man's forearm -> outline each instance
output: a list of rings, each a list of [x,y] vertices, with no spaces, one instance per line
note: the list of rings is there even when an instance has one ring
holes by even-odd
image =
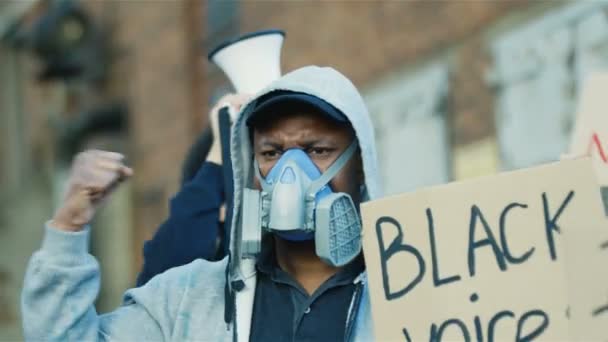
[[[22,304],[23,326],[26,340],[81,340],[92,341],[97,340],[99,319],[94,308],[94,302],[98,294],[100,281],[98,263],[88,252],[88,229],[78,232],[65,232],[52,228],[47,224],[44,241],[41,249],[33,255],[27,269],[22,295]]]

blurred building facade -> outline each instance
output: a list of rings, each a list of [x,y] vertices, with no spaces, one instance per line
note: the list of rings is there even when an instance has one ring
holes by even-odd
[[[20,339],[19,292],[27,258],[40,244],[43,222],[50,217],[59,199],[72,155],[83,148],[104,148],[125,152],[136,172],[131,182],[117,193],[94,223],[93,252],[100,258],[104,276],[99,309],[105,311],[120,302],[120,293],[132,284],[141,264],[141,247],[167,215],[168,201],[179,185],[180,167],[187,149],[206,124],[209,104],[231,88],[221,71],[206,62],[206,52],[225,38],[258,29],[279,28],[287,32],[282,58],[284,72],[309,64],[331,65],[350,77],[363,93],[374,122],[386,194],[410,191],[418,188],[557,160],[568,144],[580,83],[586,73],[608,64],[608,7],[604,2],[530,1],[486,2],[470,1],[304,2],[192,0],[158,1],[14,1],[0,2],[0,130],[0,187],[0,340]],[[39,28],[50,31],[55,26],[58,35],[31,35]],[[73,42],[74,57],[60,53]],[[65,23],[58,19],[73,14],[75,20]],[[71,63],[56,64],[63,58]]]
[[[30,254],[40,246],[44,222],[50,218],[62,195],[63,184],[69,171],[69,163],[75,153],[88,147],[124,152],[138,174],[116,193],[93,223],[92,251],[100,260],[103,274],[101,295],[97,304],[101,312],[120,304],[123,290],[132,286],[141,262],[142,246],[166,216],[168,199],[178,188],[181,164],[187,149],[206,122],[203,70],[205,57],[201,50],[204,21],[203,1],[136,2],[132,1],[24,1],[0,1],[0,22],[2,41],[0,48],[0,77],[1,81],[0,115],[2,134],[0,172],[1,177],[0,270],[0,341],[20,340],[19,297],[25,266]]]

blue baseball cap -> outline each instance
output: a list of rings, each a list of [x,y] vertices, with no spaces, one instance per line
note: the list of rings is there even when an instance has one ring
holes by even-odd
[[[259,98],[256,103],[251,115],[247,120],[247,125],[252,126],[255,121],[259,119],[261,114],[277,108],[277,107],[289,104],[301,104],[312,107],[328,117],[340,123],[348,123],[349,121],[347,117],[339,110],[327,102],[315,96],[309,94],[289,91],[274,91]]]

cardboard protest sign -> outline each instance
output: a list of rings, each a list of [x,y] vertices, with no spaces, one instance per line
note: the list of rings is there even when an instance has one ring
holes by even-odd
[[[455,183],[373,201],[361,205],[364,228],[363,241],[376,339],[380,341],[528,341],[536,338],[549,341],[578,340],[606,340],[608,333],[608,229],[598,197],[599,193],[591,161],[582,158],[459,183]]]
[[[588,77],[585,81],[582,92],[578,111],[573,132],[569,154],[574,155],[591,155],[593,159],[600,185],[604,186],[608,186],[608,97],[605,90],[608,89],[608,73],[595,73]]]

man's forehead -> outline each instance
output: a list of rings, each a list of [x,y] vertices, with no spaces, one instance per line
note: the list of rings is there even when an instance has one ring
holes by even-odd
[[[270,113],[261,120],[259,120],[253,128],[254,132],[265,133],[277,133],[305,135],[332,135],[331,132],[348,131],[352,130],[350,124],[337,122],[327,117],[316,110],[298,109],[299,110],[278,111]]]
[[[354,136],[354,134],[349,126],[343,124],[341,125],[330,121],[321,115],[303,112],[296,112],[278,119],[274,124],[265,126],[264,129],[254,129],[253,139],[255,144],[259,146],[268,145],[295,144],[302,146],[308,146],[316,144],[336,144],[345,143],[351,141]]]

